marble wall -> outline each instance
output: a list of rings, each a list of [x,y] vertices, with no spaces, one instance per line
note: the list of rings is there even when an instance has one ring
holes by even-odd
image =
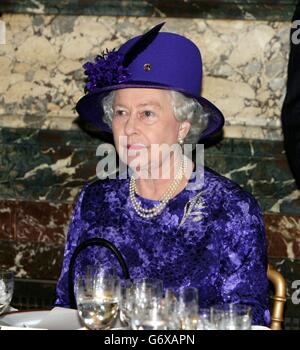
[[[0,266],[14,271],[18,280],[18,292],[15,297],[15,305],[24,308],[20,295],[28,295],[28,286],[32,286],[32,281],[40,281],[39,287],[41,294],[54,299],[55,287],[54,283],[59,275],[63,256],[64,244],[70,218],[78,191],[86,181],[94,179],[96,166],[100,159],[96,155],[96,149],[102,141],[99,135],[90,135],[82,131],[45,129],[1,128],[0,133],[0,194]],[[225,138],[214,146],[207,147],[205,153],[205,164],[220,173],[230,178],[254,194],[263,210],[268,241],[268,249],[269,261],[279,270],[283,272],[288,284],[288,305],[287,314],[290,322],[288,327],[295,327],[298,323],[298,310],[292,303],[292,282],[300,278],[300,241],[299,237],[300,217],[299,191],[297,191],[284,156],[281,141],[262,140],[235,138]]]
[[[135,0],[131,1],[125,0],[27,0],[1,0],[0,7],[0,12],[9,13],[55,14],[80,15],[115,16],[133,16],[156,17],[167,18],[171,17],[182,18],[235,19],[257,20],[261,19],[274,21],[291,20],[297,0],[195,0]]]
[[[76,120],[75,104],[83,94],[84,78],[82,64],[91,59],[104,49],[117,47],[129,38],[146,30],[162,20],[167,21],[164,30],[184,34],[195,42],[201,50],[204,63],[203,95],[215,102],[224,113],[226,120],[223,139],[218,143],[207,147],[205,153],[206,165],[237,182],[257,198],[264,214],[269,246],[269,261],[284,274],[288,282],[287,328],[300,328],[299,307],[291,302],[293,280],[300,279],[300,191],[296,188],[284,154],[280,121],[280,113],[285,91],[290,26],[289,17],[271,19],[269,12],[267,18],[254,17],[230,19],[191,16],[178,18],[160,15],[155,17],[137,16],[117,16],[84,15],[51,11],[24,11],[25,13],[9,13],[5,10],[0,18],[6,24],[6,44],[0,45],[0,267],[14,270],[18,279],[15,305],[23,306],[20,295],[28,295],[28,286],[34,290],[39,284],[41,294],[53,299],[55,283],[60,271],[66,234],[71,213],[78,191],[85,182],[94,178],[97,161],[96,148],[104,139],[102,134],[80,129]],[[9,2],[5,1],[0,6],[0,13],[4,5],[9,6]],[[285,2],[277,1],[279,7]]]
[[[45,128],[70,130],[77,127],[72,123],[75,116],[74,105],[83,94],[84,78],[82,63],[92,59],[105,48],[111,49],[117,47],[131,37],[139,34],[162,20],[144,17],[113,17],[13,14],[3,14],[2,19],[6,25],[6,44],[0,46],[0,122],[0,126]],[[166,24],[163,30],[183,34],[195,42],[202,52],[204,67],[204,76],[202,94],[213,101],[223,112],[226,118],[225,137],[265,139],[281,139],[280,114],[285,91],[290,23],[250,20],[220,20],[164,18]]]

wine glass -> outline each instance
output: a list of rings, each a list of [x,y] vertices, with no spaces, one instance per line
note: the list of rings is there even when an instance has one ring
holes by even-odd
[[[131,328],[135,330],[140,329],[163,329],[157,327],[162,327],[162,323],[166,323],[166,319],[162,320],[164,318],[163,313],[164,312],[162,302],[161,304],[163,293],[163,284],[162,280],[158,279],[148,278],[142,278],[144,279],[135,280],[133,285],[131,299],[131,307],[130,322]]]
[[[200,330],[213,330],[214,328],[212,321],[211,314],[211,308],[200,308],[199,311],[199,317],[197,329]]]
[[[179,304],[178,309],[179,315],[181,322],[181,328],[184,330],[195,330],[197,329],[199,317],[198,313],[199,307],[199,293],[197,288],[191,287],[183,287],[179,289]]]
[[[163,294],[163,284],[162,280],[158,279],[150,278],[142,278],[144,279],[139,279],[134,281],[133,291],[134,295],[134,297],[140,301],[141,303],[145,298],[145,300],[153,298],[162,298]]]
[[[120,291],[119,280],[117,276],[106,270],[99,268],[94,269],[89,267],[85,274],[78,276],[76,287],[76,297],[77,307],[81,320],[88,329],[94,330],[107,329],[111,328],[117,317],[119,309]]]
[[[170,289],[166,287],[165,294],[165,295],[162,301],[165,307],[166,313],[168,320],[168,330],[180,330],[181,328],[181,320],[179,316],[178,318],[179,312],[179,302],[177,298],[175,293]]]
[[[0,315],[2,314],[9,305],[11,301],[13,295],[14,285],[14,273],[9,271],[0,271]]]
[[[120,297],[121,295],[119,308],[120,312],[120,321],[122,325],[126,327],[129,326],[130,322],[130,316],[132,311],[133,293],[133,283],[129,280],[122,280],[120,283]]]
[[[131,328],[135,330],[169,330],[169,316],[166,308],[161,298],[153,298],[148,298],[143,300],[143,302],[137,299],[134,300],[132,308],[131,319]]]
[[[226,304],[216,305],[212,307],[212,320],[214,325],[216,329],[223,330],[251,330],[252,315],[252,311],[251,306],[240,304],[234,304],[230,303]]]

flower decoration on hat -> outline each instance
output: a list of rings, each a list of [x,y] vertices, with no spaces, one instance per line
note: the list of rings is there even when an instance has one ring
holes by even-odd
[[[148,47],[148,46],[156,37],[160,29],[164,24],[164,22],[157,25],[149,31],[140,37],[138,41],[124,54],[114,49],[110,51],[107,49],[100,54],[102,55],[97,55],[95,59],[95,63],[88,62],[83,65],[84,71],[88,78],[88,80],[85,86],[85,92],[91,92],[96,88],[102,88],[123,83],[128,82],[131,75],[129,71],[128,67],[135,58]]]
[[[87,82],[85,86],[85,92],[89,91],[90,92],[96,88],[101,88],[115,84],[119,84],[128,80],[130,76],[128,68],[123,66],[124,55],[120,53],[114,49],[110,51],[107,48],[105,53],[104,50],[101,55],[97,55],[95,59],[95,63],[90,62],[86,62],[83,66],[85,75],[88,77]]]

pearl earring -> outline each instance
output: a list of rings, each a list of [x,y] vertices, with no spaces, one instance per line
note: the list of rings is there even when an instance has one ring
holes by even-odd
[[[184,142],[184,139],[182,138],[178,138],[178,143],[182,146]]]

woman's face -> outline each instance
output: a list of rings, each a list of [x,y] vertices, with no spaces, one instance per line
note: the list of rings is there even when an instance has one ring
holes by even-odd
[[[136,169],[141,169],[151,164],[155,166],[160,165],[163,159],[154,156],[153,149],[153,145],[159,145],[166,144],[170,146],[178,143],[178,138],[186,136],[190,126],[189,122],[179,122],[174,118],[171,102],[171,97],[168,91],[159,89],[141,88],[129,88],[116,91],[113,108],[112,130],[117,151],[122,161],[130,166],[132,161],[139,159],[139,165]]]

